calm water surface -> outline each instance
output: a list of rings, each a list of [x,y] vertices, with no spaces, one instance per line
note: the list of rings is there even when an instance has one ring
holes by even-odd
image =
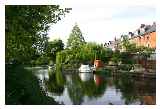
[[[136,105],[143,104],[155,104],[156,98],[156,86],[155,79],[134,78],[126,74],[121,75],[117,76],[109,76],[108,74],[104,73],[100,74],[86,73],[77,73],[73,74],[68,72],[64,74],[58,73],[60,74],[53,74],[53,76],[49,77],[48,74],[48,69],[46,68],[40,67],[38,68],[34,68],[34,74],[41,80],[40,84],[41,86],[48,96],[52,97],[57,101],[60,103],[68,105],[76,104],[91,105],[111,105],[136,104]]]

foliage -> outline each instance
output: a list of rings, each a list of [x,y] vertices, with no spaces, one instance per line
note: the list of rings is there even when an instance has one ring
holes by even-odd
[[[47,52],[47,56],[51,58],[52,61],[53,59],[54,63],[56,58],[56,53],[59,52],[64,49],[64,44],[62,40],[60,39],[55,39],[55,40],[48,42]]]
[[[42,5],[44,6],[38,5],[37,6],[31,5],[26,5],[28,6],[20,5],[9,5],[5,7],[6,13],[5,18],[5,22],[6,42],[6,61],[8,62],[12,62],[10,61],[15,60],[21,63],[32,60],[32,57],[33,59],[35,55],[44,53],[46,48],[47,42],[48,44],[47,32],[49,28],[52,23],[56,23],[57,21],[61,20],[62,16],[64,16],[65,12],[69,12],[67,11],[59,8],[59,5],[54,5],[48,6]]]
[[[135,60],[133,59],[133,55],[129,52],[123,52],[119,55],[122,55],[120,56],[122,64],[135,64]]]
[[[84,101],[84,97],[87,96],[89,99],[101,97],[104,94],[107,87],[107,81],[103,78],[99,76],[101,75],[96,75],[98,78],[102,80],[103,81],[99,84],[95,84],[95,80],[94,82],[93,78],[87,81],[82,81],[79,76],[75,74],[76,75],[70,75],[71,79],[70,77],[70,83],[69,80],[67,85],[68,93],[68,94],[70,98],[74,105],[75,104],[80,104]]]
[[[51,73],[53,74],[49,76],[49,80],[45,80],[45,85],[47,86],[47,90],[52,93],[59,95],[61,95],[63,93],[64,89],[64,84],[63,83],[59,84],[57,81],[56,74],[55,73]]]
[[[50,59],[51,58],[46,56],[46,55],[43,55],[39,56],[36,60],[32,60],[31,63],[33,65],[45,65],[49,64]]]
[[[61,52],[59,52],[57,53],[56,62],[56,76],[57,82],[60,86],[62,83],[62,86],[65,82],[63,78],[64,75],[62,73],[62,56]]]
[[[136,44],[134,43],[130,43],[129,38],[127,35],[122,35],[121,37],[123,38],[122,42],[123,50],[124,48],[126,52],[130,52],[135,53],[137,52]]]
[[[112,51],[98,44],[91,42],[87,42],[87,43],[80,46],[79,48],[75,49],[66,49],[62,51],[63,58],[62,59],[62,63],[67,64],[78,64],[82,63],[93,64],[93,63],[95,59],[99,59],[105,62],[107,62],[111,56],[112,55]]]
[[[15,104],[28,105],[26,104],[35,105],[52,104],[58,104],[58,103],[54,101],[54,99],[47,96],[45,94],[41,89],[39,86],[39,83],[37,79],[32,73],[33,72],[24,69],[24,66],[6,65],[6,76],[5,80],[6,84],[5,96],[6,104],[15,105]]]
[[[68,94],[70,98],[70,99],[74,105],[80,105],[84,100],[84,94],[82,86],[80,79],[78,75],[69,75],[70,77],[70,81],[68,81],[67,86]]]
[[[112,56],[111,58],[111,62],[112,60],[117,66],[118,64],[121,60],[121,56],[119,51],[115,51]]]
[[[76,49],[80,47],[81,45],[85,43],[85,41],[81,31],[77,24],[75,24],[75,25],[72,30],[72,31],[69,36],[69,38],[67,44],[68,49],[69,48]]]
[[[120,90],[122,94],[122,99],[126,100],[125,101],[126,106],[127,105],[135,102],[139,97],[137,95],[135,87],[136,89],[135,85],[136,87],[135,83],[128,73],[123,73],[119,79],[118,77],[118,81],[117,79],[115,83],[116,87],[116,88],[120,89]]]
[[[155,53],[155,49],[142,46],[141,46],[137,47],[137,48],[139,52],[138,53],[144,57],[147,57],[145,58],[149,57],[150,57],[150,56],[154,51]]]

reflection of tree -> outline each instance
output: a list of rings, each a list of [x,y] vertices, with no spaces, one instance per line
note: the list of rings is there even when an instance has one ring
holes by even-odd
[[[90,98],[95,97],[96,96],[95,91],[96,85],[95,85],[93,80],[88,80],[90,81],[81,82],[81,85],[85,95],[89,97]]]
[[[90,97],[88,98],[93,98],[94,97],[95,98],[100,97],[104,94],[107,84],[106,86],[107,81],[103,78],[100,77],[102,76],[96,75],[102,80],[100,84],[98,85],[95,84],[94,80],[91,80],[84,82],[81,83],[83,89],[86,96]]]
[[[62,55],[61,52],[58,52],[56,58],[56,67],[55,71],[53,70],[49,70],[48,75],[49,73],[49,80],[47,81],[46,82],[47,87],[50,92],[53,92],[60,95],[61,94],[63,93],[64,88],[65,80],[64,76],[62,72],[62,61],[61,63],[62,59]]]
[[[57,74],[52,74],[51,76],[50,74],[49,80],[45,80],[45,83],[49,92],[55,93],[59,95],[61,95],[63,93],[64,89],[64,83],[65,79],[63,77],[63,81],[57,82],[58,78],[59,77],[55,75]]]
[[[78,76],[79,75],[70,75],[71,78],[69,79],[71,79],[70,82],[67,83],[68,94],[73,104],[79,105],[80,104],[84,101],[83,100],[84,95],[83,90],[81,86],[80,79]]]
[[[120,75],[122,76],[120,77],[114,81],[115,85],[118,90],[119,88],[122,94],[122,98],[125,99],[125,104],[129,104],[134,102],[138,99],[138,95],[137,97],[136,94],[135,86],[134,82],[128,74],[126,75],[127,74],[122,74],[124,75]]]
[[[106,86],[107,81],[103,79],[101,84],[97,86],[94,81],[93,79],[86,81],[85,82],[81,81],[81,80],[78,75],[72,75],[70,79],[72,80],[68,83],[67,87],[68,89],[68,93],[72,102],[74,103],[72,104],[81,104],[83,101],[84,96],[88,96],[90,99],[95,98],[101,97],[104,93],[107,85]]]

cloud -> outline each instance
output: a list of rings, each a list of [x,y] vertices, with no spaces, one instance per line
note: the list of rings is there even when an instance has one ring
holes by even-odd
[[[75,22],[77,22],[79,26],[83,33],[83,35],[87,41],[95,41],[99,43],[103,43],[110,40],[113,40],[115,36],[118,37],[122,34],[128,33],[129,31],[133,31],[140,26],[141,23],[150,24],[154,21],[155,21],[155,9],[153,5],[151,4],[145,4],[141,5],[137,4],[133,4],[125,5],[125,3],[121,5],[116,5],[114,4],[110,5],[106,5],[106,1],[105,3],[101,2],[90,2],[90,5],[87,1],[85,2],[76,2],[76,4],[74,0],[74,2],[63,3],[67,6],[71,6],[72,10],[71,13],[67,14],[66,17],[56,24],[54,24],[49,32],[49,36],[53,39],[59,37],[66,43],[67,39],[68,38],[73,26],[74,26]]]

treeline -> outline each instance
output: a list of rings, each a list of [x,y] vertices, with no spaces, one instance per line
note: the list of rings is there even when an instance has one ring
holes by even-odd
[[[47,50],[46,54],[41,58],[44,58],[44,64],[46,63],[50,64],[57,63],[55,62],[57,55],[61,55],[62,59],[62,61],[61,62],[66,65],[69,64],[76,64],[85,63],[92,64],[95,59],[99,59],[105,62],[107,62],[111,56],[112,54],[112,50],[110,49],[105,48],[103,45],[98,44],[95,42],[86,42],[84,37],[83,36],[81,31],[77,24],[76,23],[72,30],[69,36],[66,47],[64,49],[64,44],[61,39],[56,39],[50,42],[49,43],[49,48]],[[43,59],[39,58],[38,60],[40,60],[39,63],[43,60]]]
[[[107,64],[110,61],[114,62],[114,64],[118,64],[120,62],[125,64],[128,63],[135,63],[131,60],[133,60],[131,56],[134,54],[142,56],[144,58],[146,58],[150,56],[154,50],[152,48],[136,46],[136,44],[132,43],[129,42],[128,36],[124,35],[123,36],[122,35],[123,39],[120,45],[119,44],[119,49],[122,49],[123,47],[123,52],[120,52],[120,50],[116,49],[118,50],[113,51],[110,49],[105,47],[101,44],[97,44],[96,42],[86,42],[80,29],[78,25],[79,24],[75,24],[69,36],[66,47],[64,49],[64,44],[61,39],[56,39],[50,42],[48,42],[48,45],[47,52],[45,53],[39,58],[35,61],[33,61],[35,65],[40,64],[57,64],[56,61],[57,54],[58,55],[62,57],[61,62],[62,63],[66,65],[72,65],[70,66],[78,65],[82,63],[91,64],[93,64],[94,60],[97,59],[101,60],[105,63]],[[127,57],[127,61],[126,59]]]

